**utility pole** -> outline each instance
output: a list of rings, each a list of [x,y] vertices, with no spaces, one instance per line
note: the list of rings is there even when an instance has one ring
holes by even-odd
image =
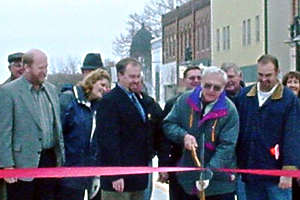
[[[299,22],[299,16],[297,16],[297,22],[298,20],[297,27],[298,33],[296,37],[297,38],[294,38],[295,45],[296,49],[296,56],[295,54],[296,60],[296,71],[299,71],[300,73],[300,47],[299,43],[300,43],[299,39],[300,35],[299,30],[300,29]]]
[[[290,26],[290,41],[288,41],[288,44],[295,48],[295,61],[296,67],[295,65],[296,71],[300,71],[300,14],[300,10],[299,6],[300,0],[294,0],[293,3],[293,21],[291,25]]]
[[[293,24],[291,24],[290,29],[290,33],[291,41],[295,46],[295,56],[296,70],[299,71],[300,71],[300,17],[299,15],[294,17]]]

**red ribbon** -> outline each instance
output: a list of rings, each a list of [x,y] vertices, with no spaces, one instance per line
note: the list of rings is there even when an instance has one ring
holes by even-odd
[[[145,174],[155,172],[173,172],[196,171],[200,171],[204,168],[186,167],[158,167],[160,168],[152,167],[57,167],[55,168],[33,168],[11,169],[6,169],[0,170],[0,178],[51,178],[74,177],[104,176],[124,175],[141,174]],[[277,176],[300,177],[300,170],[272,170],[250,169],[217,169],[222,172],[237,173],[243,173],[257,175]]]
[[[6,169],[0,170],[0,178],[10,178],[14,177],[21,178],[50,178],[73,177],[78,177],[99,176],[106,176],[121,175],[144,174],[155,172],[177,172],[201,170],[202,169],[190,167],[192,168],[170,167],[164,167],[160,168],[150,167],[57,167],[53,168],[28,168],[10,169]]]

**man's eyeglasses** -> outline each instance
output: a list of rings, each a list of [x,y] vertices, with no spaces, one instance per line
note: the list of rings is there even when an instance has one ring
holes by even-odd
[[[197,79],[197,80],[201,80],[201,76],[191,76],[187,78],[192,81],[193,81]]]
[[[204,88],[210,90],[212,87],[214,91],[218,92],[222,90],[222,86],[218,85],[214,85],[209,83],[205,83],[203,87]]]

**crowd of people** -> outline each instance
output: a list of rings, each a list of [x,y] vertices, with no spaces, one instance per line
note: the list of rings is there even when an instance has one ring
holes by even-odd
[[[166,102],[164,109],[147,94],[143,83],[141,63],[133,58],[122,58],[116,65],[118,79],[115,87],[111,90],[111,79],[109,74],[103,67],[100,54],[90,53],[86,55],[81,69],[84,79],[75,85],[66,85],[60,92],[46,80],[48,65],[47,55],[42,50],[32,49],[25,53],[15,53],[8,56],[9,68],[11,75],[0,87],[0,168],[6,169],[55,167],[66,166],[152,166],[152,159],[156,154],[159,160],[159,166],[204,167],[202,171],[159,173],[158,181],[169,184],[169,192],[170,200],[195,200],[204,197],[208,200],[296,200],[300,197],[299,179],[283,176],[279,177],[222,172],[218,169],[268,169],[297,170],[300,166],[300,158],[297,152],[300,147],[300,73],[292,71],[284,75],[282,82],[278,77],[280,70],[278,59],[271,55],[263,55],[257,59],[257,82],[246,87],[239,67],[233,63],[223,63],[220,67],[212,66],[201,69],[195,66],[186,68],[183,75],[185,90]],[[150,200],[152,191],[152,176],[148,174],[128,175],[55,179],[51,178],[5,178],[0,181],[0,200],[30,199],[37,200],[83,200],[86,195],[88,199],[109,200]]]

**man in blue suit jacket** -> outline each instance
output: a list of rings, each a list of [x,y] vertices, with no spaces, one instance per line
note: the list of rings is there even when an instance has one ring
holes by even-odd
[[[147,117],[147,113],[142,101],[138,99],[135,93],[133,93],[138,85],[141,78],[141,64],[133,58],[124,58],[116,64],[118,79],[118,84],[112,91],[103,97],[98,106],[97,115],[97,125],[95,134],[97,138],[100,150],[99,159],[101,166],[147,166],[149,161],[152,157],[153,153],[152,146],[152,138],[149,123]],[[148,180],[148,174],[143,175],[117,176],[101,177],[102,199],[115,199],[142,200],[144,191],[147,186]]]
[[[277,78],[279,71],[279,64],[277,58],[271,55],[262,55],[257,62],[257,71],[258,79],[257,83],[243,89],[237,99],[236,103],[240,116],[240,129],[237,147],[237,156],[239,169],[275,169],[290,170],[299,168],[300,162],[298,152],[300,148],[300,109],[297,97],[287,88],[282,85]],[[247,200],[282,200],[291,200],[291,194],[292,178],[283,176],[278,177],[268,176],[262,176],[246,174],[242,174],[242,178],[245,183],[246,195]]]

